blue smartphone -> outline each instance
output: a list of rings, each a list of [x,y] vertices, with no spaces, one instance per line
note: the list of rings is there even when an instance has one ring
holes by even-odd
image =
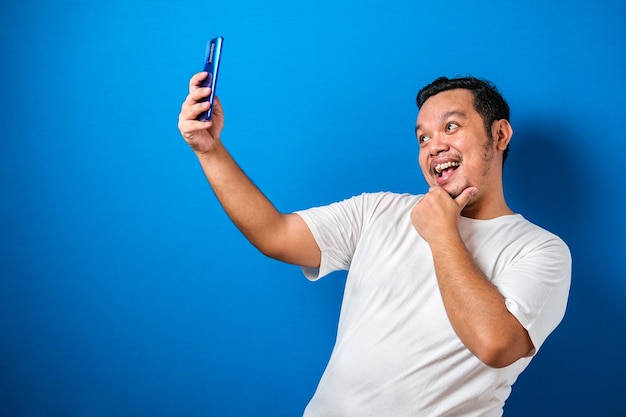
[[[208,72],[208,76],[201,84],[202,87],[211,87],[211,95],[204,99],[200,100],[200,102],[204,102],[208,100],[210,103],[209,109],[198,116],[198,120],[203,121],[211,120],[216,87],[223,42],[223,37],[219,36],[207,42],[203,71]]]

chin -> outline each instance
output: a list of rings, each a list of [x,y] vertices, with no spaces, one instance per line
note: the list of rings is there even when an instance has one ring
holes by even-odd
[[[451,185],[443,185],[442,187],[451,197],[451,198],[455,199],[460,195],[464,188],[455,187]]]

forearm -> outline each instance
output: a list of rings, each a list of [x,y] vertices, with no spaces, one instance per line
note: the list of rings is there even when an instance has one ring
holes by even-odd
[[[263,251],[268,244],[273,231],[277,230],[282,220],[282,215],[243,171],[222,144],[218,143],[209,153],[196,153],[204,173],[215,194],[228,216],[252,244]]]
[[[249,241],[264,254],[273,258],[286,262],[299,265],[313,267],[319,266],[321,254],[317,245],[310,231],[302,219],[295,214],[284,214],[278,211],[271,202],[247,176],[225,148],[219,140],[210,152],[202,153],[196,153],[206,177],[214,192],[228,216]]]
[[[485,276],[476,265],[461,238],[459,234],[449,234],[431,244],[437,278],[447,314],[455,331],[463,343],[483,362],[494,367],[506,366],[527,354],[532,348],[532,344],[526,331],[506,307],[504,298],[498,290]]]

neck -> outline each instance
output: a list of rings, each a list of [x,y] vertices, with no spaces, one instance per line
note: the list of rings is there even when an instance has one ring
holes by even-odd
[[[502,194],[489,198],[484,196],[478,196],[476,200],[469,202],[461,212],[462,216],[479,220],[487,220],[506,215],[515,214],[508,206]]]

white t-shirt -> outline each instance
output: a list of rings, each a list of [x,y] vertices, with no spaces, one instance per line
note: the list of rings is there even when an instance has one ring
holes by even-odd
[[[521,359],[508,367],[497,369],[486,366],[467,349],[456,335],[446,314],[439,290],[430,249],[414,228],[410,219],[411,210],[421,197],[407,194],[376,193],[362,195],[331,205],[297,212],[309,226],[322,252],[320,269],[303,268],[305,275],[313,281],[336,270],[349,270],[339,322],[337,338],[331,357],[314,396],[303,413],[305,417],[501,416],[504,403],[511,391],[511,386],[530,361],[530,357]],[[564,315],[570,286],[571,260],[568,248],[561,239],[529,222],[520,215],[508,215],[489,220],[475,220],[462,217],[459,228],[464,241],[480,269],[505,297],[507,307],[530,334],[536,352]]]

